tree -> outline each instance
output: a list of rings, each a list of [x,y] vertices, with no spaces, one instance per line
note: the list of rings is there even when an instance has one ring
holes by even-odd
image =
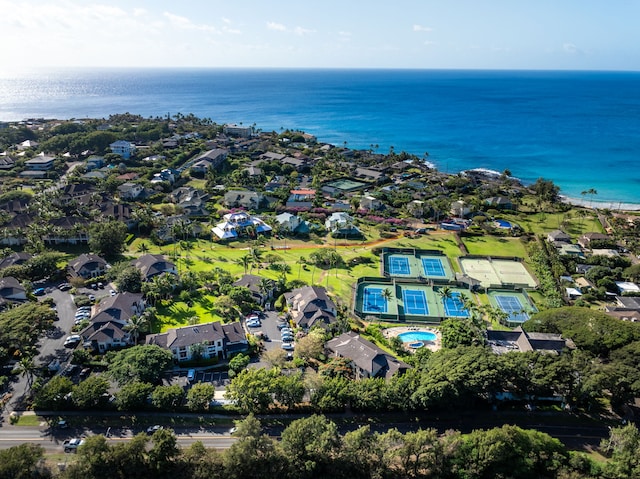
[[[244,270],[244,274],[247,274],[248,270],[249,267],[253,264],[253,260],[252,256],[247,254],[241,257],[237,260],[237,263],[242,266]]]
[[[601,447],[607,455],[611,456],[611,461],[606,465],[605,470],[611,474],[606,477],[625,478],[638,477],[640,474],[640,433],[635,425],[631,423],[623,427],[617,427],[610,430],[609,438],[602,441]]]
[[[211,401],[214,399],[215,393],[215,387],[209,383],[197,383],[190,388],[187,394],[187,406],[190,411],[205,411],[209,409]]]
[[[315,359],[319,359],[324,352],[325,334],[323,330],[318,328],[319,329],[313,329],[308,335],[298,339],[294,354],[295,356],[304,360]]]
[[[121,270],[116,277],[114,281],[118,288],[118,290],[123,292],[140,293],[142,289],[142,278],[140,270],[133,266],[129,266]]]
[[[483,343],[483,339],[482,335],[478,329],[474,327],[472,323],[457,317],[453,317],[445,320],[441,323],[440,330],[442,341],[442,346],[445,348],[452,349],[461,346],[466,346],[479,345]]]
[[[152,384],[137,381],[133,381],[122,386],[116,393],[116,404],[119,410],[124,411],[134,411],[144,409],[147,405],[147,400],[150,394],[155,390]]]
[[[241,353],[234,356],[229,362],[229,376],[234,377],[247,367],[250,362],[250,357]]]
[[[121,385],[136,381],[145,382],[153,384],[157,383],[165,371],[173,362],[173,357],[170,351],[163,349],[156,345],[139,345],[115,353],[109,364],[108,369],[109,375]]]
[[[44,458],[44,448],[39,445],[28,443],[11,447],[5,450],[0,451],[0,477],[9,479],[34,479],[50,477],[47,470],[41,467],[41,462]]]
[[[112,221],[94,223],[90,228],[89,233],[89,246],[92,251],[108,260],[116,258],[125,250],[125,243],[128,232],[126,225],[120,221],[110,220]]]
[[[341,440],[335,423],[318,414],[309,417],[293,421],[281,434],[281,445],[286,455],[291,458],[292,462],[301,468],[299,477],[331,477],[331,459],[339,453]]]
[[[275,382],[279,376],[279,370],[268,370],[261,368],[259,369],[246,369],[242,371],[231,380],[226,392],[226,397],[235,402],[240,410],[248,412],[261,412],[267,409],[273,402],[273,398],[272,394],[275,388]]]
[[[147,319],[144,315],[132,315],[129,319],[124,329],[128,331],[130,334],[134,345],[138,344],[138,340],[140,333],[147,332],[149,325]]]
[[[103,376],[90,376],[73,388],[72,393],[71,393],[73,402],[77,408],[86,410],[104,408],[107,404],[107,395],[110,385],[108,381]]]
[[[177,384],[167,386],[157,386],[153,391],[151,395],[151,401],[153,406],[161,410],[172,411],[180,407],[185,396],[183,388]]]
[[[73,389],[73,382],[68,377],[60,376],[54,376],[53,378],[38,390],[35,395],[33,407],[37,410],[63,410],[67,408],[68,403],[67,396]]]

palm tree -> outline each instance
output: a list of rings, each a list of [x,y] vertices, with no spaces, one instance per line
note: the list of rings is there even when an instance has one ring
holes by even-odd
[[[143,315],[133,315],[129,319],[125,329],[129,331],[133,340],[133,344],[135,345],[138,343],[138,339],[141,332],[146,332],[148,325],[146,317]]]
[[[261,278],[259,282],[259,289],[263,299],[263,302],[270,298],[272,293],[274,284],[273,280],[266,278]]]
[[[385,288],[381,293],[382,299],[383,297],[386,301],[390,301],[393,295],[393,294],[390,288]]]
[[[438,292],[439,295],[443,302],[443,303],[448,299],[452,299],[453,297],[453,292],[449,286],[443,286]]]
[[[251,264],[252,266],[253,260],[251,256],[252,255],[245,255],[241,257],[236,261],[236,263],[244,267],[244,274],[247,274],[248,269]]]
[[[27,385],[27,389],[31,389],[35,373],[38,369],[35,364],[33,357],[29,356],[23,356],[17,365],[17,372],[22,376],[26,378]]]
[[[148,246],[145,242],[141,242],[138,247],[137,250],[142,253],[145,254],[149,251],[149,247]]]

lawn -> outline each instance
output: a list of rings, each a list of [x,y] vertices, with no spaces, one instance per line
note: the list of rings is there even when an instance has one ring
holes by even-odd
[[[463,237],[462,240],[470,254],[474,255],[491,256],[506,256],[527,258],[525,246],[519,238],[511,238],[488,236],[473,236]]]

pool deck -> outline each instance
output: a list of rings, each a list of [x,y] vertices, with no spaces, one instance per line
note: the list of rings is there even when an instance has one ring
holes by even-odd
[[[400,326],[398,327],[394,327],[388,328],[383,331],[384,336],[387,338],[395,337],[402,333],[419,331],[426,332],[430,332],[436,335],[437,339],[434,341],[423,341],[424,346],[432,351],[438,351],[441,347],[441,334],[437,329],[433,328],[418,326]],[[405,342],[405,347],[408,351],[415,352],[415,350],[408,347]]]

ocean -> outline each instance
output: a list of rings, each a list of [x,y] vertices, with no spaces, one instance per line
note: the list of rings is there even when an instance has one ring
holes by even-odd
[[[300,129],[317,136],[320,141],[360,149],[406,151],[425,158],[442,171],[452,173],[471,168],[484,168],[501,172],[506,169],[527,184],[541,177],[559,184],[562,195],[580,200],[585,190],[596,189],[593,201],[612,208],[640,203],[640,72],[399,70],[179,69],[62,69],[0,74],[0,122],[36,118],[105,118],[112,114],[127,112],[149,117],[191,113],[221,123],[253,124],[263,130]]]

